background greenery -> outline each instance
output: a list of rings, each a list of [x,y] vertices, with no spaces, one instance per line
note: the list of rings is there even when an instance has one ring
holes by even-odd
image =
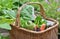
[[[3,26],[3,24],[8,25],[9,24],[15,21],[12,21],[16,18],[15,17],[18,7],[23,6],[21,5],[27,2],[40,2],[43,6],[46,13],[47,17],[50,17],[55,19],[59,21],[60,24],[60,3],[59,5],[60,1],[60,0],[0,0],[0,25]],[[39,7],[36,5],[34,5],[37,11],[39,11]],[[7,39],[9,38],[4,38],[6,37],[2,38],[2,36],[0,34],[0,39]],[[60,30],[60,25],[59,28]],[[37,7],[38,7],[38,8],[37,9]],[[7,24],[5,24],[5,23],[6,23]],[[7,26],[7,28],[8,28],[8,27]]]

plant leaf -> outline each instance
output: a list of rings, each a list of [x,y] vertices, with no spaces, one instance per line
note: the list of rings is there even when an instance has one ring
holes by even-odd
[[[4,13],[13,19],[15,19],[16,15],[16,12],[13,10],[3,10]]]
[[[34,11],[34,7],[30,5],[25,5],[27,6],[23,8],[21,12],[21,17],[26,20],[34,20],[35,18]]]
[[[38,15],[36,18],[34,23],[37,25],[38,25],[39,28],[43,23],[46,23],[46,20],[42,18],[42,17]]]
[[[7,23],[2,23],[4,24],[0,24],[0,28],[7,29],[7,30],[11,30],[11,28],[9,24]]]

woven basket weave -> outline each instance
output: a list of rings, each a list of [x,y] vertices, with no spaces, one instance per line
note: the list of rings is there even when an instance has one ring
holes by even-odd
[[[58,39],[57,32],[58,34],[58,23],[59,25],[58,21],[55,20],[51,18],[47,18],[45,14],[44,10],[41,4],[37,2],[32,3],[34,2],[28,2],[30,3],[23,4],[18,10],[18,11],[15,24],[11,24],[11,28],[12,28],[10,32],[10,35],[11,39]],[[40,7],[40,14],[44,19],[55,22],[55,24],[51,27],[47,28],[46,30],[40,31],[38,32],[25,29],[20,27],[20,12],[22,9],[23,8],[27,5],[25,4],[38,4]]]

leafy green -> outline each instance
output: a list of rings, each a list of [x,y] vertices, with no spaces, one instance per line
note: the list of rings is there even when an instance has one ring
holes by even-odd
[[[50,4],[46,3],[45,1],[42,0],[0,0],[0,16],[2,16],[2,18],[0,17],[0,24],[7,23],[10,24],[11,22],[13,22],[14,19],[15,19],[16,15],[15,9],[17,11],[17,8],[23,4],[27,2],[40,2],[43,6],[46,13],[46,14],[48,17],[52,17],[53,18],[59,20],[60,23],[60,20],[59,17],[60,17],[60,13],[57,10],[59,8],[58,3],[55,2],[54,0],[53,1],[52,0],[49,0]],[[27,21],[29,21],[29,20],[34,20],[35,19],[36,20],[37,19],[37,20],[40,19],[41,20],[39,17],[35,19],[35,16],[33,15],[35,13],[33,12],[34,10],[30,8],[33,8],[33,7],[31,7],[31,5],[27,5],[26,7],[24,6],[24,8],[22,9],[22,12],[21,12],[21,17],[23,20],[22,20],[22,25],[24,25],[25,28],[25,22],[27,23]],[[39,10],[39,7],[37,7],[37,5],[34,5],[35,8],[36,8],[35,10]],[[42,21],[40,23],[36,21],[35,24],[39,24],[39,25],[45,21]],[[55,14],[53,15],[53,13]],[[30,10],[33,10],[33,11]],[[3,19],[1,20],[1,19]],[[60,4],[59,4],[60,5]],[[36,7],[35,6],[36,6]],[[33,13],[33,14],[32,13]],[[12,20],[11,20],[12,19]]]
[[[32,30],[34,27],[34,23],[29,23],[29,21],[34,20],[35,20],[36,16],[34,14],[34,7],[30,5],[25,5],[27,6],[22,9],[20,17],[21,27]]]
[[[21,23],[21,27],[24,28],[31,30],[33,30],[35,25],[32,21],[25,21],[24,19],[20,18],[21,20],[20,19]]]
[[[0,19],[0,28],[5,28],[3,29],[11,30],[11,28],[9,24],[15,21],[12,19],[7,19],[1,16]]]
[[[5,15],[1,16],[0,17],[0,28],[5,28],[3,29],[11,30],[11,28],[9,24],[13,22],[14,22],[15,17],[16,15],[15,11],[11,10],[3,10],[3,11]],[[4,25],[5,25],[5,26],[4,27]]]
[[[25,27],[26,28],[27,24],[26,24],[29,20],[34,20],[35,19],[35,15],[34,15],[34,7],[30,5],[28,5],[22,9],[20,16],[21,19],[20,19],[22,27]],[[16,18],[16,12],[14,10],[3,10],[3,11],[5,15],[4,16],[1,16],[1,18],[0,19],[2,19],[0,20],[0,25],[2,24],[2,27],[0,26],[0,28],[4,28],[4,29],[7,29],[8,28],[11,29],[9,27],[7,27],[10,23],[14,22],[14,19]],[[3,27],[4,26],[4,24],[7,26]],[[7,24],[4,23],[7,23]],[[7,24],[9,24],[7,25]]]
[[[9,24],[7,23],[2,23],[4,24],[0,24],[0,28],[7,29],[7,30],[11,30],[11,28]]]
[[[20,18],[21,20],[20,19],[21,23],[21,27],[31,30],[33,30],[36,25],[37,27],[38,25],[39,29],[42,24],[46,24],[46,20],[44,19],[39,15],[35,18],[34,22],[30,21],[32,20],[28,21],[23,20],[25,19]]]
[[[15,21],[12,19],[7,19],[3,18],[1,19],[0,20],[0,24],[6,23],[10,23],[9,24]]]
[[[10,17],[11,19],[15,19],[16,17],[16,11],[12,10],[3,10],[3,13],[5,13],[5,15]]]
[[[43,23],[46,24],[46,20],[42,18],[42,17],[38,15],[34,21],[35,24],[38,25],[39,28]]]
[[[1,0],[0,4],[1,8],[1,10],[4,9],[8,8],[6,9],[11,9],[13,4],[13,1],[11,0]]]
[[[21,12],[21,17],[26,20],[34,20],[35,18],[34,11],[34,7],[30,5],[25,5],[27,6],[23,8]]]

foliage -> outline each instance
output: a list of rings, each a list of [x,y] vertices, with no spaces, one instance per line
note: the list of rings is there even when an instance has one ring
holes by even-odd
[[[47,17],[50,17],[55,19],[58,20],[60,24],[60,11],[58,10],[60,7],[58,7],[58,5],[60,6],[60,4],[57,3],[56,1],[53,0],[49,0],[48,3],[46,1],[43,0],[0,0],[0,28],[4,28],[10,30],[11,28],[9,28],[10,26],[9,25],[10,23],[13,23],[15,19],[16,13],[17,12],[17,8],[20,7],[23,4],[27,2],[40,2],[43,6],[44,7],[45,13],[46,13]],[[21,16],[21,21],[23,21],[21,22],[23,24],[23,26],[26,24],[23,24],[25,22]],[[39,7],[37,8],[37,5],[34,5],[36,9],[34,9],[39,11]],[[1,36],[0,36],[0,39],[9,39],[4,37],[3,38],[1,38]],[[24,12],[22,11],[23,13],[26,11],[27,13],[29,10],[27,11],[26,10]],[[29,29],[33,29],[33,27]],[[34,26],[35,24],[31,25]],[[38,24],[40,24],[38,23]],[[5,26],[7,26],[5,27]],[[29,14],[29,13],[28,13]],[[29,16],[29,15],[28,15]],[[31,16],[31,15],[30,15]],[[29,18],[29,17],[28,17]],[[26,22],[27,23],[27,22]]]
[[[34,7],[30,5],[25,5],[27,6],[23,8],[21,12],[21,16],[19,16],[26,20],[34,20],[35,18],[34,11]]]
[[[44,18],[43,20],[41,16],[37,16],[35,20],[35,24],[39,26],[37,27],[41,27],[41,26],[43,23],[46,24],[46,20]]]
[[[7,9],[11,9],[13,4],[12,0],[0,0],[1,1],[0,4],[0,10]]]
[[[48,1],[49,3],[46,2],[42,0],[0,0],[1,2],[0,2],[0,20],[2,20],[0,21],[0,25],[1,23],[5,23],[6,22],[6,23],[9,23],[9,22],[12,23],[13,19],[15,20],[15,16],[16,16],[17,9],[18,7],[27,2],[40,2],[44,6],[44,10],[45,10],[46,14],[48,17],[51,17],[57,20],[60,20],[59,18],[60,17],[59,12],[57,10],[58,9],[58,6],[60,4],[56,3],[56,1],[54,1],[54,0],[52,1],[52,0],[50,0]],[[29,10],[27,8],[29,8],[28,6],[26,9],[25,9],[21,12],[21,14],[25,14],[25,12],[27,13],[26,16],[24,15],[25,17],[22,16],[22,18],[30,19],[30,17],[28,17],[29,15],[28,15],[29,13],[28,12],[31,12],[31,10]],[[37,5],[34,5],[36,9],[37,8],[36,10],[38,10],[39,11],[39,7],[37,8]],[[27,12],[26,10],[28,10]],[[55,14],[53,15],[53,13]],[[31,15],[30,15],[31,16]],[[27,17],[27,18],[26,17]],[[12,19],[12,20],[11,19]],[[2,22],[1,22],[2,21]],[[60,21],[59,21],[60,22]]]
[[[9,25],[12,21],[13,23],[15,18],[16,20],[16,14],[14,10],[3,10],[4,14],[3,16],[0,16],[4,18],[1,18],[0,24],[0,28],[4,28],[10,30],[11,30],[11,27],[7,27],[9,26],[8,23]],[[29,5],[28,5],[23,9],[22,9],[20,17],[23,19],[24,19],[24,21],[34,20],[35,16],[34,15],[34,10],[33,6]],[[23,21],[22,20],[23,24],[21,24],[25,26]],[[5,25],[5,27],[3,26]],[[1,23],[1,21],[2,21],[2,22]],[[5,24],[5,23],[6,23],[7,24]]]
[[[57,16],[54,16],[56,15],[57,15],[57,9],[58,4],[55,3],[57,2],[54,2],[50,4],[42,2],[43,5],[45,9],[46,14],[48,17],[52,17],[52,18],[56,19]],[[53,14],[54,12],[54,15]]]

